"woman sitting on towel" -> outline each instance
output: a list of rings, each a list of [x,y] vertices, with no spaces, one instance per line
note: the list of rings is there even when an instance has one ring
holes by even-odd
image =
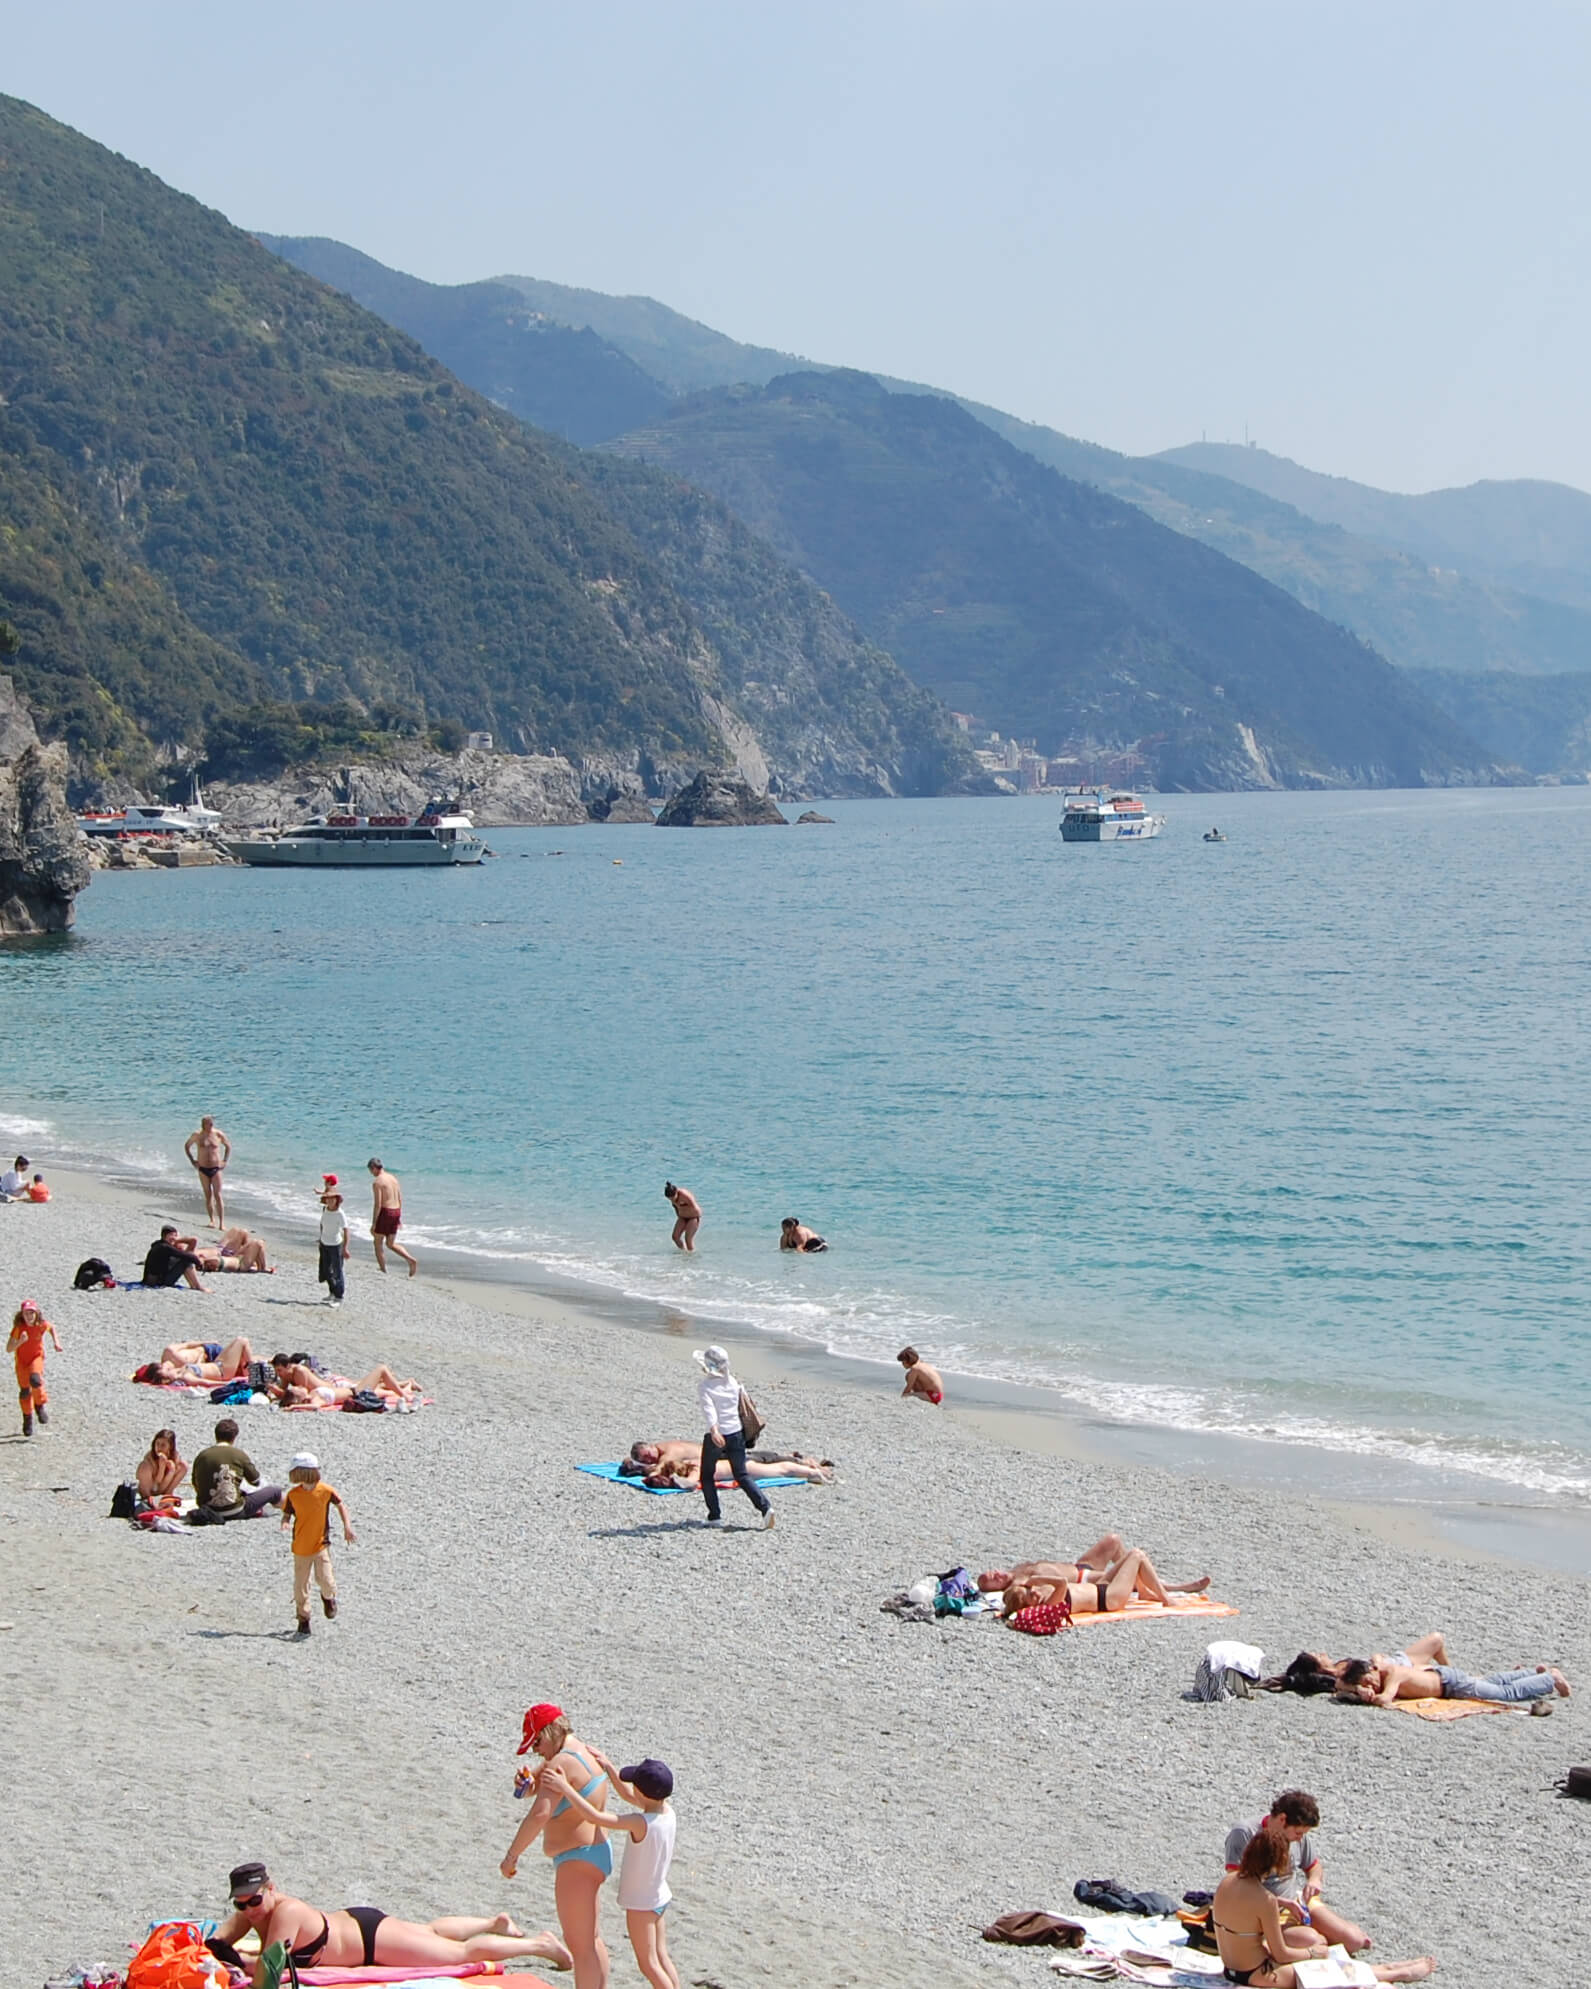
[[[447,1917],[423,1925],[393,1918],[370,1906],[325,1912],[277,1890],[263,1863],[236,1866],[230,1875],[231,1914],[211,1939],[214,1951],[231,1961],[236,1943],[252,1930],[259,1935],[262,1955],[253,1972],[256,1985],[264,1972],[263,1951],[278,1939],[286,1945],[296,1966],[346,1969],[409,1966],[424,1968],[526,1957],[542,1958],[562,1970],[571,1966],[568,1948],[553,1932],[525,1937],[505,1913],[492,1918]]]
[[[159,1429],[152,1439],[149,1451],[136,1467],[136,1482],[139,1493],[145,1501],[174,1500],[177,1488],[187,1476],[189,1465],[179,1456],[177,1438],[174,1429]]]
[[[788,1458],[775,1461],[751,1461],[748,1456],[747,1475],[754,1481],[784,1478],[797,1478],[812,1484],[827,1484],[833,1481],[833,1467]],[[676,1460],[645,1476],[644,1482],[650,1486],[697,1490],[700,1483],[700,1455],[682,1460]],[[731,1465],[726,1458],[715,1466],[715,1481],[721,1488],[732,1488],[735,1482]]]
[[[1319,1958],[1328,1954],[1328,1943],[1310,1926],[1283,1928],[1278,1897],[1267,1889],[1266,1880],[1287,1875],[1292,1870],[1293,1848],[1284,1831],[1270,1822],[1250,1839],[1236,1870],[1223,1878],[1214,1895],[1212,1917],[1226,1982],[1261,1989],[1296,1989],[1297,1978],[1291,1962]],[[1414,1960],[1376,1965],[1372,1970],[1379,1983],[1407,1983],[1425,1979],[1436,1970],[1434,1958],[1424,1957]]]
[[[1025,1581],[1011,1583],[1004,1592],[1003,1609],[1008,1616],[1027,1606],[1069,1599],[1073,1616],[1122,1612],[1132,1600],[1150,1601],[1173,1607],[1180,1596],[1202,1593],[1209,1585],[1209,1576],[1169,1586],[1163,1583],[1142,1549],[1130,1549],[1099,1579],[1091,1578],[1078,1582],[1034,1576]]]

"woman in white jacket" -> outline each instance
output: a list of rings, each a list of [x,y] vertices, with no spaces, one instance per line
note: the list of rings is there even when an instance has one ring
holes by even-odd
[[[721,1346],[713,1345],[696,1352],[694,1358],[703,1372],[696,1391],[706,1427],[701,1450],[700,1483],[707,1509],[708,1524],[721,1522],[717,1480],[717,1465],[727,1459],[736,1483],[762,1516],[764,1528],[772,1528],[775,1522],[768,1500],[747,1472],[746,1443],[740,1412],[740,1382],[731,1374],[728,1354]]]

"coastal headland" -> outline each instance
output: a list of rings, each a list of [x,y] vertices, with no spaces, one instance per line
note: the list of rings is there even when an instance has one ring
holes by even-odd
[[[1584,1815],[1550,1786],[1584,1752],[1580,1696],[1543,1721],[1512,1714],[1449,1725],[1285,1695],[1210,1707],[1186,1698],[1203,1646],[1222,1629],[1261,1646],[1276,1669],[1301,1648],[1368,1653],[1442,1627],[1459,1662],[1481,1671],[1539,1658],[1591,1678],[1586,1582],[1399,1544],[1324,1502],[1014,1446],[989,1414],[936,1413],[846,1381],[838,1364],[754,1364],[769,1440],[837,1459],[835,1486],[778,1493],[778,1530],[760,1534],[734,1498],[722,1533],[701,1527],[695,1500],[651,1498],[576,1473],[643,1436],[695,1434],[691,1321],[651,1336],[587,1313],[379,1275],[361,1238],[342,1310],[323,1311],[303,1246],[272,1237],[276,1277],[212,1277],[212,1294],[70,1291],[72,1269],[95,1254],[130,1276],[162,1219],[196,1220],[192,1189],[126,1190],[58,1172],[49,1206],[1,1210],[9,1300],[37,1296],[65,1343],[48,1361],[53,1421],[42,1437],[0,1437],[4,1673],[14,1716],[0,1879],[13,1903],[6,1978],[37,1983],[76,1960],[122,1960],[151,1918],[218,1913],[228,1865],[259,1856],[289,1888],[329,1905],[368,1899],[404,1916],[504,1909],[537,1926],[553,1917],[548,1867],[533,1857],[510,1885],[496,1871],[515,1822],[511,1758],[524,1705],[551,1698],[617,1757],[659,1754],[674,1766],[681,1835],[669,1939],[686,1981],[895,1985],[1048,1979],[1044,1955],[986,1948],[976,1930],[1012,1907],[1066,1909],[1075,1879],[1110,1875],[1175,1893],[1216,1882],[1223,1830],[1292,1785],[1319,1797],[1328,1896],[1372,1930],[1380,1956],[1433,1952],[1456,1989],[1516,1979],[1570,1985],[1584,1973],[1573,1895],[1584,1863]],[[164,1424],[190,1459],[220,1413],[207,1402],[134,1387],[126,1377],[170,1339],[238,1333],[262,1354],[305,1347],[352,1373],[381,1358],[424,1380],[432,1403],[414,1417],[299,1417],[241,1409],[242,1440],[269,1479],[308,1444],[348,1502],[360,1541],[340,1554],[340,1618],[292,1645],[289,1561],[274,1520],[159,1537],[106,1518],[112,1492]],[[1207,1572],[1238,1620],[1115,1624],[1039,1642],[990,1623],[899,1624],[878,1605],[924,1572],[1072,1549],[1109,1527],[1144,1545],[1171,1577]],[[613,1902],[606,1909],[616,1985],[637,1980]]]

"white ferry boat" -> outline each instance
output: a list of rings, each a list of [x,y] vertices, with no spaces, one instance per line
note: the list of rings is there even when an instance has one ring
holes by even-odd
[[[1141,797],[1127,792],[1110,793],[1102,789],[1076,792],[1065,796],[1060,827],[1063,840],[1069,842],[1095,842],[1148,839],[1159,835],[1167,820],[1164,815],[1146,813]]]
[[[270,867],[379,867],[478,864],[486,854],[486,845],[475,833],[470,817],[441,801],[432,801],[418,816],[327,814],[278,833],[224,840],[226,850],[245,864]]]
[[[222,814],[197,802],[191,804],[143,806],[135,805],[112,811],[90,811],[76,816],[78,828],[90,836],[108,837],[192,835],[212,834],[221,827]]]

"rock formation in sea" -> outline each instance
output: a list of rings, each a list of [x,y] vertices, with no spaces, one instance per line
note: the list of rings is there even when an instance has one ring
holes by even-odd
[[[797,825],[832,825],[835,819],[810,808],[797,817]]]
[[[736,773],[705,769],[669,800],[658,817],[658,826],[744,826],[785,824],[786,819],[766,793],[760,793]]]
[[[75,897],[91,880],[83,839],[66,799],[67,749],[62,745],[42,745],[9,677],[0,676],[0,938],[64,931],[73,924]]]

